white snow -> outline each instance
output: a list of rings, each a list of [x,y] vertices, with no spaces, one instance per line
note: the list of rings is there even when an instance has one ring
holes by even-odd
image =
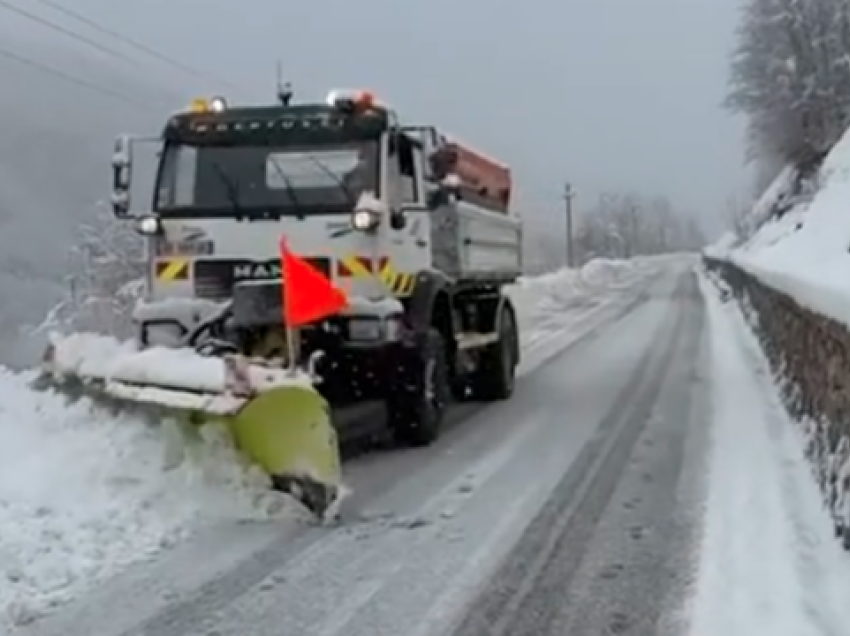
[[[519,324],[526,334],[533,331],[543,322],[552,317],[553,312],[562,312],[571,303],[587,303],[602,297],[610,292],[629,287],[637,280],[644,277],[662,262],[657,256],[630,260],[620,260],[598,259],[591,260],[580,269],[561,269],[554,272],[533,277],[523,277],[507,291],[517,307]]]
[[[363,211],[375,214],[381,216],[386,215],[388,211],[387,205],[377,197],[373,191],[365,191],[359,196],[354,208],[354,211]]]
[[[167,298],[151,301],[140,300],[134,308],[133,319],[139,322],[167,319],[175,320],[188,327],[196,325],[203,319],[216,315],[224,308],[225,304],[197,298],[178,298]]]
[[[0,633],[33,619],[103,583],[136,562],[154,557],[175,543],[221,521],[260,518],[283,518],[297,514],[284,498],[268,491],[266,477],[244,463],[218,428],[204,429],[202,439],[186,448],[175,447],[168,422],[156,426],[125,414],[119,415],[95,408],[85,399],[72,404],[59,395],[28,388],[34,374],[18,375],[0,367],[0,546]],[[222,387],[221,361],[157,349],[140,356],[134,346],[87,333],[58,339],[57,360],[64,371],[84,371],[106,379],[128,371],[138,382],[147,378],[185,383],[188,373],[194,385],[213,390]],[[634,262],[594,262],[580,272],[564,271],[536,279],[524,278],[511,292],[528,334],[547,317],[562,319],[571,299],[591,304],[614,296],[631,281],[650,276],[660,261],[647,260]],[[116,390],[144,391],[151,400],[175,404],[175,394],[159,389],[142,389],[114,383]],[[148,364],[163,367],[168,370],[153,375]]]
[[[0,634],[15,625],[27,622],[56,606],[98,585],[136,561],[148,559],[198,529],[221,519],[246,519],[291,516],[285,500],[269,491],[266,477],[240,460],[220,429],[206,428],[196,446],[185,449],[184,461],[177,461],[165,427],[154,427],[126,415],[119,419],[93,408],[86,399],[72,404],[56,394],[36,392],[27,387],[32,375],[19,375],[0,368],[0,535]]]
[[[805,196],[794,199],[787,194],[790,179],[788,171],[780,175],[774,185],[766,192],[753,212],[753,223],[764,223],[741,245],[730,249],[730,245],[717,245],[707,250],[708,254],[729,259],[773,287],[788,294],[804,306],[850,325],[850,133],[848,131],[828,155],[818,177],[819,190],[810,203]],[[781,218],[764,219],[768,209],[780,200],[788,210]]]
[[[51,341],[55,351],[50,369],[56,375],[69,375],[122,382],[134,385],[150,385],[167,388],[181,389],[210,394],[227,394],[230,388],[226,372],[226,366],[221,358],[200,356],[191,350],[156,347],[140,351],[133,342],[121,342],[111,337],[88,333],[64,335],[52,334]],[[259,391],[279,386],[297,386],[312,387],[312,382],[307,374],[280,369],[251,365],[248,369],[250,386]]]
[[[734,303],[722,304],[709,283],[702,281],[707,302],[711,343],[711,377],[713,381],[713,438],[704,531],[697,582],[692,607],[691,636],[751,636],[756,633],[777,636],[828,636],[847,633],[850,628],[850,562],[834,536],[832,523],[803,452],[805,443],[801,429],[786,416],[759,346]]]

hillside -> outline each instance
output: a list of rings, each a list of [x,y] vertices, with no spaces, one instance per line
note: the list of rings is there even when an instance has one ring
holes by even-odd
[[[850,551],[850,430],[846,415],[850,410],[850,269],[850,132],[846,132],[818,168],[805,177],[790,169],[781,174],[756,205],[737,240],[729,236],[705,251],[705,264],[726,299],[736,298],[745,312],[779,386],[783,404],[805,435],[804,447],[834,525],[835,534],[843,539],[844,548]]]
[[[780,173],[755,206],[747,220],[746,235],[737,241],[728,235],[707,250],[707,255],[726,258],[776,289],[789,295],[802,305],[822,314],[850,324],[850,130],[833,148],[817,171],[809,176],[803,176],[789,168]]]
[[[72,46],[31,43],[4,32],[4,47],[78,77],[85,77],[87,81],[152,106],[148,110],[81,87],[0,57],[5,89],[0,94],[0,134],[5,142],[0,147],[0,292],[5,301],[0,307],[0,361],[13,362],[25,353],[20,350],[19,325],[38,320],[65,290],[69,256],[78,226],[93,214],[96,201],[106,197],[109,180],[109,162],[113,137],[122,131],[151,131],[162,117],[155,105],[176,102],[139,74],[129,75],[106,59],[91,57]]]

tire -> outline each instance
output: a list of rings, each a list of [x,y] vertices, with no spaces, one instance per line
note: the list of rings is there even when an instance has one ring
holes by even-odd
[[[471,397],[476,400],[487,401],[497,401],[509,399],[513,394],[515,387],[515,380],[517,363],[516,348],[518,336],[515,315],[511,307],[507,306],[501,309],[499,339],[482,352],[478,367],[472,375],[470,385]]]
[[[419,347],[410,354],[410,359],[403,365],[402,382],[393,385],[393,389],[386,399],[389,426],[397,443],[404,446],[420,447],[430,445],[438,439],[451,394],[448,364],[444,339],[440,332],[432,328],[423,338]]]

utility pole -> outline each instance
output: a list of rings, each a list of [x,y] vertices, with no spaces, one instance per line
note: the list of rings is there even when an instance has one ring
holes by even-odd
[[[564,189],[563,197],[565,202],[566,224],[566,264],[569,269],[574,266],[574,242],[573,219],[573,203],[576,193],[570,182],[566,182]]]
[[[638,205],[633,203],[630,207],[630,221],[631,243],[628,247],[628,253],[625,255],[629,258],[636,256],[640,246],[639,227],[640,229],[639,218],[639,210]]]

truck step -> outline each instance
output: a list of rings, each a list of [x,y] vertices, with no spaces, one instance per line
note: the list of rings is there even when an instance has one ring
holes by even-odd
[[[456,334],[456,339],[459,350],[466,350],[479,348],[496,343],[499,339],[499,334],[495,332],[485,333],[469,332],[463,333]]]

